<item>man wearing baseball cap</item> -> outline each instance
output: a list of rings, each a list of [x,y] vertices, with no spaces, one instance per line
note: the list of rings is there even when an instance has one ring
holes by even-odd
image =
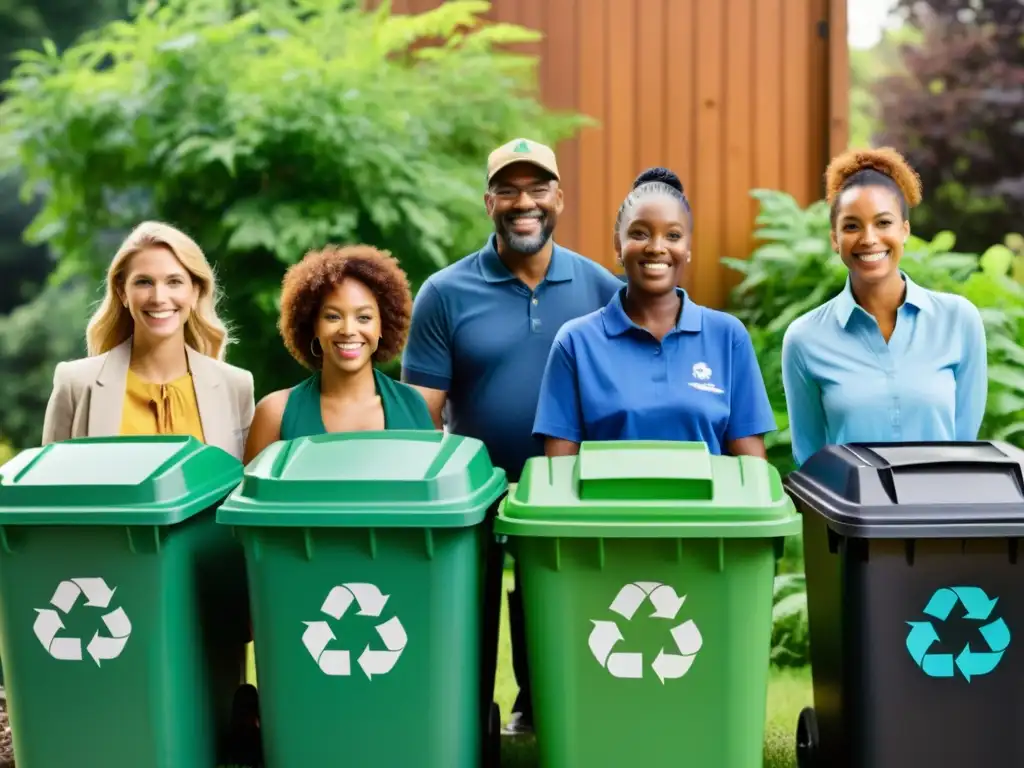
[[[564,204],[555,152],[548,147],[528,138],[517,138],[494,150],[488,158],[484,204],[496,230],[482,247],[429,277],[417,294],[402,369],[403,380],[417,387],[426,399],[439,429],[444,422],[450,432],[482,440],[494,464],[505,470],[511,483],[517,481],[527,458],[543,455],[543,444],[531,436],[541,380],[554,335],[565,322],[604,307],[623,283],[597,262],[556,244],[552,237]],[[513,665],[520,689],[506,733],[532,732],[532,711],[527,670],[521,599],[515,590],[509,594]],[[502,551],[495,545],[485,597],[486,635],[484,686],[488,703],[493,691],[501,584]]]

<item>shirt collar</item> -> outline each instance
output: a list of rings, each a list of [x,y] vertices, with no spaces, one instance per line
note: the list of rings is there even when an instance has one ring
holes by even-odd
[[[900,269],[900,274],[906,284],[906,294],[903,306],[910,306],[920,312],[927,312],[933,307],[932,300],[928,291],[917,284],[904,272]],[[843,290],[838,296],[836,302],[836,311],[839,324],[843,327],[847,327],[855,311],[862,313],[866,312],[856,302],[853,295],[850,277],[848,276]]]
[[[624,309],[622,301],[627,289],[625,286],[615,293],[607,305],[601,310],[605,331],[608,336],[622,335],[631,329],[641,328],[629,318]],[[702,327],[702,307],[691,300],[684,289],[677,287],[675,292],[682,298],[682,311],[673,331],[699,333]]]
[[[486,280],[491,283],[514,281],[518,279],[501,260],[497,250],[497,235],[492,232],[486,244],[480,251],[480,262],[483,275]],[[568,256],[557,243],[553,243],[551,260],[543,282],[563,282],[572,280],[573,276],[572,264]]]

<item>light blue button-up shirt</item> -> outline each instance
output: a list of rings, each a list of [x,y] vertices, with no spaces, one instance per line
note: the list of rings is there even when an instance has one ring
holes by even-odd
[[[848,279],[844,292],[794,321],[783,336],[782,365],[794,460],[800,465],[824,446],[864,442],[963,441],[976,440],[985,409],[987,394],[987,351],[983,323],[978,309],[963,297],[923,289],[903,274],[907,287],[905,303],[899,308],[894,332],[887,345],[875,319],[855,302]]]

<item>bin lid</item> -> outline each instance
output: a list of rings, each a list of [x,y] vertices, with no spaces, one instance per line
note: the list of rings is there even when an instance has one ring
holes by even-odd
[[[480,440],[436,431],[391,430],[323,434],[272,443],[246,467],[243,481],[218,510],[218,522],[238,526],[299,527],[469,527],[483,521],[490,506],[507,488],[505,471],[492,465],[488,452]]]
[[[173,525],[183,521],[221,501],[242,478],[242,463],[222,449],[206,445],[191,436],[162,435],[78,438],[22,451],[0,468],[0,525]]]
[[[855,443],[822,448],[785,479],[784,486],[801,506],[822,516],[836,533],[853,537],[896,538],[1019,536],[1024,530],[1024,451],[1002,441],[964,442]]]
[[[633,537],[736,538],[789,536],[799,532],[800,519],[792,502],[784,492],[778,470],[765,460],[752,457],[712,456],[704,442],[648,441],[582,442],[577,456],[539,457],[529,459],[520,478],[501,505],[495,531],[519,536],[628,538]]]

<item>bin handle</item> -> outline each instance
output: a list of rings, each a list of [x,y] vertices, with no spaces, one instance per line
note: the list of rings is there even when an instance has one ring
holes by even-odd
[[[639,441],[584,441],[580,446],[575,465],[574,476],[578,499],[592,501],[630,500],[638,498],[687,501],[711,501],[714,497],[714,481],[710,454],[706,443],[694,442]]]

